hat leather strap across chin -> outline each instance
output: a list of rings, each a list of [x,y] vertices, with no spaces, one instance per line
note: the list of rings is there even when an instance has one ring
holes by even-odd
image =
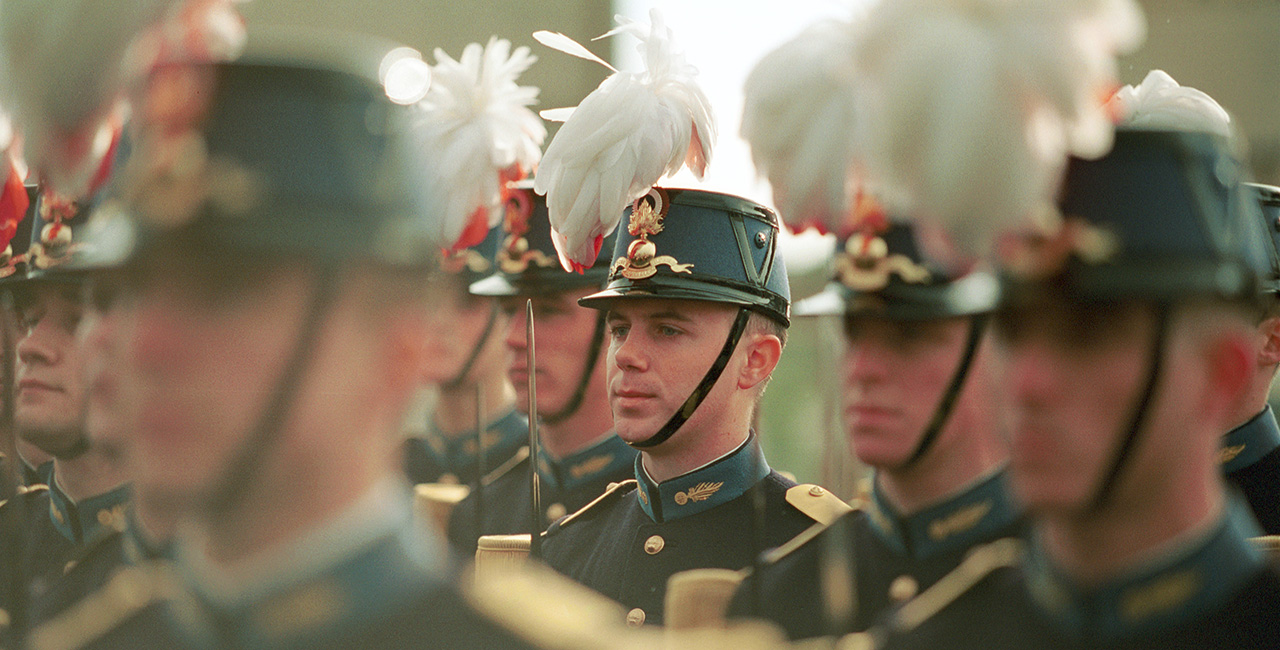
[[[578,383],[573,394],[564,407],[553,413],[540,415],[542,423],[554,425],[571,417],[581,406],[585,398],[585,393],[594,374],[595,369],[602,347],[606,328],[605,317],[605,312],[599,312],[595,326],[593,336]]]
[[[497,321],[497,317],[500,311],[500,307],[496,300],[489,300],[490,310],[486,323],[479,338],[473,346],[466,360],[455,375],[441,384],[442,389],[458,389],[464,384],[474,365],[491,336]]]
[[[751,313],[746,307],[740,307],[724,344],[718,355],[698,385],[677,411],[672,416],[655,434],[642,441],[627,443],[633,447],[642,449],[655,447],[667,441],[690,418],[712,389],[726,367],[744,332]]]
[[[1149,351],[1148,371],[1145,383],[1132,411],[1122,440],[1089,505],[1089,512],[1096,512],[1104,508],[1112,495],[1121,473],[1136,446],[1146,422],[1159,380],[1161,373],[1169,326],[1170,314],[1169,305],[1159,304],[1156,308],[1155,330]]]
[[[962,391],[989,322],[989,314],[979,314],[971,317],[964,349],[962,355],[946,389],[943,393],[926,428],[920,441],[908,459],[894,469],[904,470],[914,465],[923,458],[932,447],[951,415]]]
[[[282,433],[285,419],[295,402],[305,371],[315,354],[320,333],[337,293],[338,268],[331,264],[321,264],[316,267],[312,284],[312,291],[293,347],[268,402],[237,452],[231,458],[219,481],[213,485],[206,506],[208,511],[215,516],[226,515],[240,503],[248,486]]]

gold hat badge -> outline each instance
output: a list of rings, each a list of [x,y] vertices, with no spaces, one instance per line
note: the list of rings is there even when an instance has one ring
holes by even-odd
[[[39,240],[33,244],[27,255],[28,263],[39,269],[46,269],[64,262],[68,259],[78,246],[73,240],[70,224],[64,223],[74,218],[79,209],[76,202],[56,195],[47,190],[41,200],[40,217],[45,223],[41,230]]]
[[[533,209],[533,204],[527,190],[519,189],[510,189],[506,195],[506,207],[504,217],[504,228],[508,234],[497,256],[497,264],[503,273],[518,274],[523,272],[531,265],[544,268],[557,266],[558,262],[537,249],[530,250],[529,242],[525,236],[528,231]]]
[[[692,263],[682,265],[674,257],[665,255],[660,256],[656,255],[656,245],[647,238],[662,233],[664,227],[663,222],[669,208],[669,197],[663,189],[653,188],[644,196],[639,198],[633,205],[628,225],[628,234],[639,238],[630,243],[626,257],[620,257],[613,263],[610,273],[611,277],[621,274],[625,278],[635,280],[649,278],[656,274],[659,266],[666,266],[676,273],[691,273]]]
[[[1000,240],[997,245],[997,255],[1005,269],[1013,275],[1033,280],[1048,278],[1063,271],[1067,262],[1073,258],[1090,265],[1102,264],[1112,259],[1120,250],[1120,241],[1113,233],[1091,224],[1082,217],[1070,216],[1060,220],[1059,228],[1050,234],[1040,233],[1014,235]]]
[[[871,292],[880,290],[887,286],[893,274],[897,274],[903,281],[910,283],[925,283],[932,277],[926,268],[902,254],[890,254],[888,244],[879,235],[889,229],[889,223],[884,211],[877,202],[865,194],[858,197],[854,221],[860,225],[861,231],[851,236],[846,242],[844,252],[835,257],[836,276],[844,286],[857,291]]]

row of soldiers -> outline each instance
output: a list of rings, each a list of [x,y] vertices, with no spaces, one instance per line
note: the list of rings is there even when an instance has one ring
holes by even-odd
[[[159,65],[138,91],[133,125],[106,192],[76,204],[47,191],[31,200],[29,249],[12,255],[7,283],[16,325],[16,392],[6,401],[23,441],[52,457],[2,507],[7,643],[19,647],[624,647],[681,642],[621,627],[704,624],[687,613],[719,598],[710,621],[769,619],[785,636],[747,622],[689,643],[773,646],[805,639],[904,647],[1280,647],[1280,579],[1253,539],[1277,530],[1280,430],[1264,400],[1279,359],[1280,190],[1248,183],[1230,139],[1195,125],[1118,126],[1111,151],[1097,160],[1070,159],[1056,202],[1061,221],[1053,232],[1006,237],[991,269],[944,260],[929,225],[863,200],[837,255],[832,284],[793,307],[775,212],[754,201],[706,190],[649,186],[620,213],[616,235],[595,238],[590,264],[569,272],[557,196],[520,181],[502,185],[501,222],[478,243],[444,257],[422,232],[421,157],[408,137],[415,115],[384,72],[400,51],[364,40],[255,34],[236,60]],[[792,317],[830,316],[842,323],[844,416],[851,451],[875,470],[869,491],[852,507],[818,485],[798,485],[768,465],[752,427],[756,406],[783,352]],[[471,591],[458,565],[506,542],[623,608],[570,610],[568,618],[605,616],[584,640],[555,608],[580,598],[549,580],[526,602]],[[441,392],[428,437],[401,441],[402,415],[424,381]],[[668,579],[696,568],[729,571],[688,575],[694,594],[682,601]],[[417,514],[404,474],[415,483],[433,523]]]

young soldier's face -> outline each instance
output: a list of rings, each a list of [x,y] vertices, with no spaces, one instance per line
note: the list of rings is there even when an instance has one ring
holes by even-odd
[[[1147,378],[1150,348],[1157,331],[1154,309],[1143,303],[1094,303],[1070,306],[1057,301],[998,316],[998,332],[1005,352],[1011,408],[1011,472],[1014,491],[1032,511],[1051,514],[1080,512],[1089,506],[1117,449]],[[1145,431],[1157,430],[1163,425],[1155,409],[1166,408],[1177,399],[1169,393],[1170,383],[1162,380]],[[1124,480],[1132,481],[1138,458],[1132,458]],[[1159,444],[1157,434],[1139,442],[1148,447]]]
[[[864,317],[845,317],[844,324],[846,348],[843,355],[844,389],[842,406],[847,437],[852,450],[861,461],[875,467],[893,468],[906,462],[918,446],[963,355],[970,325],[967,318],[901,321]],[[991,404],[974,404],[964,398],[975,391],[966,390],[953,411],[951,421],[968,416],[966,411],[975,408],[991,408]],[[974,363],[965,385],[979,379],[973,375],[987,372],[985,363]],[[938,449],[946,446],[945,433],[938,443]]]
[[[105,437],[127,435],[131,420],[126,408],[130,402],[124,396],[129,390],[129,376],[125,371],[125,360],[120,322],[119,279],[112,274],[100,274],[87,284],[84,293],[85,313],[77,332],[83,356],[83,374],[86,390],[85,430],[91,441]]]
[[[608,353],[608,389],[617,434],[626,442],[639,442],[651,437],[672,417],[694,390],[722,349],[737,312],[736,308],[705,301],[656,300],[618,300],[611,306],[607,319],[610,343]],[[732,360],[720,379],[685,425],[688,430],[700,431],[712,427],[729,403],[735,369]]]
[[[81,449],[84,441],[85,390],[81,372],[82,359],[75,334],[83,314],[79,286],[71,284],[42,283],[21,291],[23,296],[18,305],[22,334],[17,346],[17,388],[15,408],[16,425],[22,437],[50,455],[61,456]]]
[[[576,304],[579,298],[594,293],[595,289],[590,287],[533,298],[536,374],[537,408],[540,414],[558,413],[568,405],[581,379],[595,331],[599,312]],[[517,409],[526,410],[528,402],[528,374],[526,334],[526,297],[501,298],[503,311],[509,316],[505,342],[512,355],[508,376],[517,392]],[[603,399],[604,379],[599,369],[605,355],[601,354],[594,368],[587,392],[587,399]],[[607,423],[602,423],[601,431],[607,429]]]
[[[463,278],[457,275],[448,275],[434,279],[430,291],[432,308],[430,331],[426,333],[430,352],[428,364],[424,372],[424,381],[433,385],[455,380],[486,332],[486,326],[494,308],[492,298],[471,295]],[[473,363],[468,375],[473,378],[509,365],[510,353],[501,342],[507,326],[507,316],[499,311],[482,349]]]

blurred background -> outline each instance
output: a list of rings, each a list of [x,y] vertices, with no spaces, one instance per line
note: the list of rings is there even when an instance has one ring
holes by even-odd
[[[379,0],[253,0],[241,6],[250,25],[299,24],[379,35],[416,47],[431,61],[435,47],[456,58],[467,43],[482,42],[495,35],[529,47],[541,58],[521,81],[542,88],[540,108],[574,106],[608,75],[607,69],[548,49],[534,42],[530,33],[543,29],[561,32],[582,43],[621,69],[639,69],[634,39],[625,37],[589,42],[612,27],[615,13],[648,22],[648,9],[658,6],[700,74],[717,114],[721,136],[704,186],[769,202],[768,188],[756,179],[745,147],[736,137],[741,110],[741,87],[747,73],[762,55],[821,16],[847,16],[867,5],[869,0],[495,0]],[[1255,179],[1280,186],[1280,0],[1139,0],[1147,15],[1148,33],[1143,49],[1121,61],[1121,81],[1136,85],[1152,67],[1164,69],[1180,83],[1207,92],[1231,112],[1238,128],[1247,138]],[[859,470],[846,460],[839,430],[836,327],[830,322],[796,321],[788,349],[765,398],[759,425],[771,464],[804,480],[821,482],[848,498]],[[791,239],[785,252],[796,299],[815,291],[825,282],[831,244],[812,234]]]

